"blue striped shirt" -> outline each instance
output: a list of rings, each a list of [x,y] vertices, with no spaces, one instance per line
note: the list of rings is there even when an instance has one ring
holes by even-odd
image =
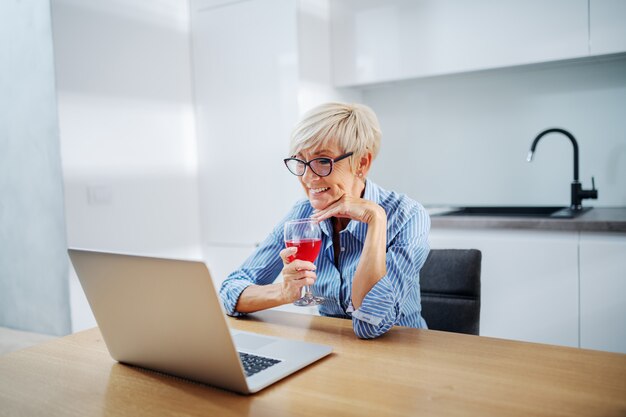
[[[428,235],[430,227],[430,217],[422,206],[405,195],[384,190],[368,179],[363,198],[377,203],[386,211],[387,219],[386,275],[376,283],[363,300],[359,309],[354,310],[351,301],[352,282],[362,251],[368,224],[353,220],[339,233],[340,247],[338,269],[335,265],[332,235],[332,224],[330,219],[321,222],[322,238],[322,248],[315,262],[317,279],[312,289],[314,294],[325,297],[326,301],[318,308],[321,315],[351,319],[355,334],[361,338],[374,338],[383,334],[395,325],[423,328],[428,327],[421,315],[419,272],[429,253]],[[279,253],[285,246],[283,235],[284,222],[290,220],[310,217],[314,210],[307,199],[297,202],[289,213],[246,261],[223,282],[220,291],[220,296],[228,314],[232,316],[242,315],[234,309],[241,294],[246,287],[253,284],[260,285],[272,284],[284,267]]]

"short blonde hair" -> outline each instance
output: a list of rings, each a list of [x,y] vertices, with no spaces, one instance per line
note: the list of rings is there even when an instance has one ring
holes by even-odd
[[[356,158],[352,158],[352,167],[355,168],[359,158],[368,152],[372,152],[372,160],[377,156],[380,146],[381,132],[378,120],[372,109],[362,104],[348,104],[336,102],[330,102],[318,106],[305,113],[292,132],[290,150],[290,155],[295,155],[305,150],[324,147],[332,143],[337,145],[345,152],[353,152]]]

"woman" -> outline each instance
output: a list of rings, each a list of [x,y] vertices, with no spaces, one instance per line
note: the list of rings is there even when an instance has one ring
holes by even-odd
[[[426,324],[421,315],[419,272],[429,252],[428,239],[430,219],[423,207],[406,196],[382,189],[366,177],[379,150],[381,134],[376,116],[370,108],[356,104],[328,103],[310,110],[294,130],[291,141],[291,158],[284,159],[287,167],[299,179],[307,198],[298,202],[244,264],[223,282],[220,293],[228,315],[236,316],[293,302],[300,297],[302,286],[315,284],[313,291],[326,299],[319,309],[321,315],[351,319],[355,334],[361,338],[376,338],[395,325],[425,328]],[[322,231],[322,248],[315,263],[299,260],[290,261],[297,248],[285,248],[283,229],[285,221],[310,217],[319,220]],[[273,283],[280,272],[284,282]]]

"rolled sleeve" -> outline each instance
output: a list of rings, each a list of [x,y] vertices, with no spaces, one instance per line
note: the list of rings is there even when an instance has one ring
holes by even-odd
[[[356,335],[361,338],[375,338],[388,331],[394,324],[397,313],[397,304],[393,296],[393,288],[391,280],[387,274],[374,285],[374,286],[364,298],[360,308],[356,310],[350,307],[348,311],[352,310],[353,328]]]
[[[360,338],[370,339],[378,337],[387,332],[390,328],[399,323],[403,316],[402,309],[409,299],[416,300],[417,306],[411,306],[410,310],[420,311],[419,300],[419,272],[425,261],[429,252],[428,233],[430,226],[430,219],[422,210],[418,210],[408,220],[391,241],[387,249],[386,263],[387,274],[379,280],[365,296],[359,309],[352,311],[353,327],[355,334]]]
[[[228,278],[222,285],[220,289],[220,297],[224,306],[226,314],[230,316],[237,317],[245,315],[245,313],[236,312],[236,306],[241,294],[248,286],[253,285],[253,282],[243,279],[234,279]]]
[[[272,283],[279,274],[282,268],[282,261],[279,254],[284,245],[281,238],[274,231],[260,244],[249,258],[244,262],[240,268],[230,274],[222,284],[219,292],[226,314],[237,317],[245,314],[236,311],[237,304],[242,293],[248,286],[255,285],[266,285]]]
[[[288,219],[303,217],[301,212],[304,204],[298,204],[292,210],[284,219],[275,226],[273,230],[251,255],[239,268],[230,274],[226,280],[221,285],[219,293],[226,314],[236,317],[245,315],[245,313],[239,313],[236,309],[240,296],[247,287],[253,285],[268,285],[275,281],[282,269],[283,263],[279,255],[280,251],[284,248],[283,231],[284,224]]]

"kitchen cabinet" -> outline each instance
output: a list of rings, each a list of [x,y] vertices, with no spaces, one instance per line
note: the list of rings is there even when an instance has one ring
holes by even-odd
[[[578,347],[578,231],[545,231],[477,229],[432,229],[430,237],[431,248],[454,248],[465,249],[474,248],[482,251],[481,296],[481,315],[480,334],[486,336]]]
[[[595,349],[626,353],[626,234],[617,233],[596,233],[586,232],[581,234],[580,241],[580,315],[581,347]]]
[[[568,59],[588,56],[588,0],[523,1],[515,0],[494,1],[480,0],[469,2],[461,0],[343,0],[332,3],[332,18],[334,83],[338,86],[352,86],[411,78]]]
[[[626,52],[626,1],[620,0],[590,0],[590,51],[591,55],[596,55]]]

